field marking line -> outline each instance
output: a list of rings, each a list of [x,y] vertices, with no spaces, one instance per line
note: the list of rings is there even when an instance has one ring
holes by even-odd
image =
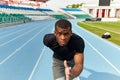
[[[44,30],[46,29],[46,27],[42,29],[31,38],[27,41],[21,46],[18,48],[12,53],[3,60],[0,62],[0,64],[3,64],[4,63],[14,55],[19,51],[31,41],[37,36]]]
[[[98,51],[100,50],[98,50],[88,41],[84,38],[83,39],[89,44],[87,45],[91,46],[91,48],[95,51],[108,63],[114,70],[120,74],[120,70],[113,65],[105,56],[103,56],[101,52]],[[75,31],[81,36],[76,30]]]
[[[44,46],[40,55],[39,56],[39,57],[31,73],[28,80],[32,80],[32,78],[36,69],[37,69],[39,63],[45,50],[46,48],[46,46]],[[51,33],[52,33],[54,29],[52,29]],[[49,25],[50,25],[50,24],[49,23]]]
[[[25,30],[31,28],[31,27],[27,28],[23,28],[20,30],[15,31],[11,33],[6,32],[9,33],[3,36],[0,36],[0,39],[11,35],[17,33]]]
[[[8,41],[1,44],[0,43],[0,47],[1,47],[17,39],[18,38],[19,38],[25,35],[25,34],[29,34],[28,33],[33,31],[38,28],[40,27],[35,27],[37,28],[31,29],[31,30],[24,33]]]
[[[34,74],[34,73],[36,70],[40,61],[42,57],[46,47],[44,46],[41,53],[40,54],[38,60],[37,60],[35,65],[30,75],[28,80],[32,80],[32,78]]]
[[[78,27],[82,30],[83,30],[88,33],[95,36],[96,38],[97,36],[100,40],[104,41],[104,42],[109,44],[113,46],[119,50],[120,50],[120,46],[117,45],[112,42],[106,40],[101,38],[99,38],[100,37],[95,34],[81,27],[77,25],[75,26]]]
[[[93,27],[104,30],[112,32],[118,34],[120,34],[120,32],[115,32],[112,30],[106,29],[99,27],[97,27],[93,25],[88,23],[89,24],[86,24],[82,22],[80,23],[82,23],[89,26]]]

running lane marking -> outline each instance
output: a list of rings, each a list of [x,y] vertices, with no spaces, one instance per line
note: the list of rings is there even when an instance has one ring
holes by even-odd
[[[23,44],[23,45],[18,48],[12,53],[10,55],[0,62],[0,64],[3,64],[4,63],[14,55],[19,51],[31,41],[37,36],[44,30],[48,28],[46,27],[41,30],[30,39]]]
[[[41,53],[40,54],[38,59],[30,75],[28,80],[32,80],[34,74],[36,69],[37,69],[39,63],[44,52],[46,48],[45,46],[44,46]],[[53,28],[51,32],[55,31],[54,30]]]
[[[116,32],[109,29],[105,29],[101,27],[97,27],[93,25],[88,23],[86,24],[84,22],[80,22],[86,25],[93,27],[104,30],[112,32],[118,34],[120,34],[120,32]]]
[[[38,59],[30,75],[28,80],[32,80],[32,78],[34,74],[35,70],[36,70],[40,60],[41,60],[43,54],[46,48],[45,46],[44,46],[41,53],[40,54]]]
[[[26,27],[28,28],[24,28],[19,30],[14,31],[11,33],[7,34],[3,36],[0,36],[0,39],[6,37],[7,37],[14,34],[25,30],[30,28],[32,27]]]
[[[101,52],[98,51],[100,50],[98,50],[88,41],[84,38],[83,39],[89,44],[87,45],[91,46],[91,48],[95,51],[108,63],[116,72],[120,74],[120,70],[113,65],[107,58],[103,56]],[[81,36],[76,30],[74,31],[78,33],[76,34],[79,34]]]
[[[31,29],[31,30],[24,33],[8,41],[1,44],[0,43],[0,47],[1,47],[17,39],[18,38],[23,36],[28,33],[33,31],[38,28],[39,28],[38,26],[37,28]]]

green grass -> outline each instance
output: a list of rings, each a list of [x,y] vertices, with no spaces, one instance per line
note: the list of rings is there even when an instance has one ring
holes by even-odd
[[[112,37],[106,40],[108,40],[120,46],[120,22],[78,22],[77,24],[81,27],[86,29],[86,30],[90,31],[95,34],[99,36],[100,38],[102,35],[103,34],[106,32],[110,32],[111,36]]]

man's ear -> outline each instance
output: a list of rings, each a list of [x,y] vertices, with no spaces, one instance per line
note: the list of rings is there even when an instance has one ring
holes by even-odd
[[[56,37],[56,31],[54,29],[54,34]]]

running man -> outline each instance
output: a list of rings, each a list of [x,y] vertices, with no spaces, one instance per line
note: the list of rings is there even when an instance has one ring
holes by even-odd
[[[72,25],[69,20],[63,19],[58,20],[55,24],[55,28],[54,33],[47,34],[45,35],[43,40],[44,44],[48,47],[54,52],[53,57],[53,70],[54,80],[71,80],[76,77],[79,76],[83,69],[84,59],[84,46],[85,48],[84,40],[78,35],[74,33],[72,33]]]

